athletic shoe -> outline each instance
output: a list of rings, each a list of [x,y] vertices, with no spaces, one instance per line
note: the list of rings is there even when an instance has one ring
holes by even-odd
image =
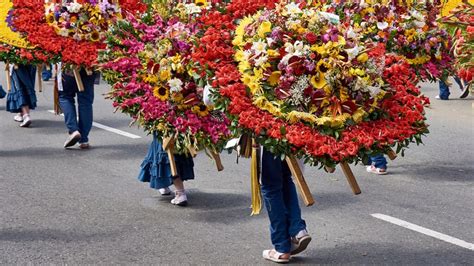
[[[16,114],[13,118],[14,120],[14,121],[22,123],[20,122],[23,122],[23,115],[22,117],[21,113]]]
[[[182,191],[175,191],[175,196],[171,201],[171,202],[173,205],[182,206],[186,206],[187,204],[187,197],[185,192],[184,190]]]
[[[169,187],[164,187],[166,188],[162,188],[158,189],[159,192],[161,196],[167,196],[171,195],[171,189],[170,191]]]
[[[21,122],[20,127],[28,127],[30,126],[32,121],[31,120],[30,115],[26,114],[24,116],[23,114],[22,120],[22,124]]]
[[[80,140],[81,136],[81,135],[78,131],[74,131],[74,132],[70,134],[64,144],[64,148],[67,148],[73,146]]]
[[[295,255],[300,253],[304,251],[307,247],[311,241],[311,237],[306,230],[301,230],[296,236],[291,238],[291,255]]]

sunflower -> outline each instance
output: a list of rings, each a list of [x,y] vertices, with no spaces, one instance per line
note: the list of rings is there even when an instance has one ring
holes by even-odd
[[[49,24],[51,24],[55,22],[55,19],[54,14],[51,13],[47,15],[46,18],[46,22]]]
[[[206,7],[208,4],[206,0],[195,0],[195,4],[198,6],[202,7]]]
[[[159,86],[155,86],[153,90],[153,92],[154,96],[162,101],[167,101],[169,97],[169,90],[167,88]]]
[[[199,116],[203,117],[209,115],[209,110],[206,105],[202,104],[200,104],[192,107],[192,112],[199,115]]]
[[[94,30],[91,34],[91,41],[95,42],[99,41],[100,37],[100,36],[99,32]]]

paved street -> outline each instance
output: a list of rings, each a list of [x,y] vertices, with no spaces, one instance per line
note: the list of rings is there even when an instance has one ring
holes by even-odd
[[[136,127],[129,127],[130,119],[121,113],[113,113],[112,103],[102,96],[109,88],[104,83],[96,88],[95,114],[94,122],[132,134],[125,136],[95,126],[90,134],[91,150],[63,150],[62,145],[67,136],[62,118],[49,112],[53,105],[52,82],[45,82],[45,92],[38,94],[39,107],[32,112],[33,125],[29,128],[20,128],[5,109],[5,99],[0,100],[0,264],[163,264],[270,264],[261,259],[261,250],[271,248],[268,230],[268,220],[265,212],[256,217],[250,217],[250,161],[242,158],[237,165],[235,155],[222,155],[225,171],[217,173],[212,161],[200,153],[195,162],[196,180],[188,183],[190,205],[186,208],[175,207],[147,185],[136,180],[140,164],[152,139]],[[431,133],[424,139],[425,145],[412,147],[401,157],[389,164],[390,175],[376,176],[366,173],[363,165],[352,166],[363,193],[357,196],[353,195],[340,169],[331,175],[315,168],[306,167],[306,179],[317,202],[312,208],[301,207],[313,240],[307,251],[294,259],[295,264],[417,264],[423,265],[474,264],[474,152],[473,95],[463,100],[457,99],[458,88],[452,88],[451,101],[438,101],[433,98],[437,93],[437,84],[423,84],[423,92],[432,99],[432,107],[427,110]],[[371,214],[383,214],[446,235],[441,237],[449,242],[376,218]],[[1,74],[0,83],[5,86],[5,76]],[[433,235],[432,231],[424,232]]]

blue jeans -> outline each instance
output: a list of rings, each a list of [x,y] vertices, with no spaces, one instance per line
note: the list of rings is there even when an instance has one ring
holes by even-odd
[[[82,136],[78,143],[86,143],[89,141],[88,136],[92,126],[93,120],[93,106],[92,106],[94,98],[94,86],[95,74],[91,75],[87,75],[85,69],[80,72],[85,91],[79,93],[74,76],[63,73],[63,91],[59,91],[59,102],[62,112],[63,110],[66,125],[70,134],[78,130]],[[77,94],[79,120],[77,117],[75,102],[75,97]]]
[[[369,157],[369,165],[374,165],[376,168],[387,169],[387,161],[383,154],[377,154],[377,155]]]
[[[449,90],[449,86],[442,80],[440,80],[439,83],[439,95],[440,99],[447,100],[449,99],[450,92]],[[459,77],[455,76],[454,75],[454,79],[461,89],[463,88],[463,86]]]
[[[50,65],[49,67],[47,67],[43,68],[42,75],[42,79],[43,81],[47,81],[52,78],[52,70]]]
[[[263,197],[270,221],[270,229],[271,239],[276,251],[283,253],[289,253],[291,249],[291,237],[296,236],[298,232],[306,228],[306,223],[301,217],[301,210],[299,206],[296,189],[291,177],[291,173],[286,162],[282,162],[279,157],[275,158],[273,154],[264,149],[262,159],[262,163],[261,188]]]

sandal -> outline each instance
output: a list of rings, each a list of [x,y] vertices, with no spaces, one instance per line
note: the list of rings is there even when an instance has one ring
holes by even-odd
[[[384,175],[388,174],[387,170],[383,168],[377,168],[373,165],[369,165],[371,166],[367,166],[366,171],[367,169],[367,172],[379,175]]]
[[[285,253],[281,253],[279,252],[274,249],[270,250],[264,250],[262,254],[263,258],[270,261],[278,263],[288,263],[290,259],[288,258],[281,258],[282,255],[285,255]]]

